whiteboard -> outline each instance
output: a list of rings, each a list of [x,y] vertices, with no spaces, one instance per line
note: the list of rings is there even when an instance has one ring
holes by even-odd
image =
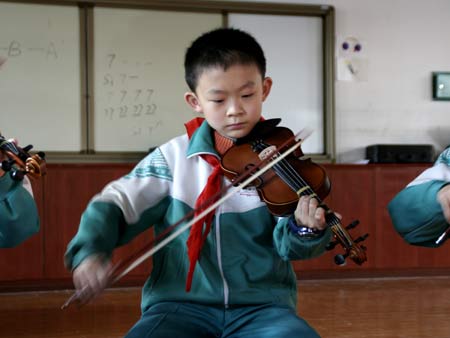
[[[212,29],[223,26],[221,13],[198,13],[116,8],[94,8],[94,151],[146,151],[167,141],[172,138],[185,132],[184,123],[195,116],[182,97],[188,89],[184,79],[184,56],[186,48],[201,34]]]
[[[313,130],[313,134],[302,145],[303,153],[324,153],[324,143],[323,70],[323,45],[322,18],[318,17],[304,16],[270,15],[230,13],[228,18],[229,26],[242,29],[252,34],[262,46],[267,60],[267,70],[266,75],[273,79],[272,91],[263,106],[263,117],[268,118],[274,118],[278,117],[282,119],[281,125],[285,126],[296,132],[303,128],[307,127]]]
[[[17,138],[21,145],[34,144],[35,150],[48,151],[81,151],[81,109],[79,11],[76,6],[66,6],[10,3],[0,2],[0,131],[7,138]]]
[[[333,8],[311,7],[256,4],[254,13],[242,2],[228,2],[219,6],[213,2],[193,3],[189,9],[180,1],[177,8],[174,2],[157,8],[138,8],[125,8],[126,2],[119,7],[98,5],[79,7],[70,1],[65,4],[0,1],[0,131],[4,136],[17,138],[22,145],[33,144],[36,150],[82,154],[145,152],[184,132],[183,124],[196,115],[184,102],[183,95],[188,89],[185,83],[183,62],[186,48],[201,34],[224,25],[241,28],[252,33],[261,44],[267,56],[268,74],[274,81],[272,92],[263,106],[264,118],[281,117],[284,125],[294,130],[307,126],[315,131],[302,147],[305,153],[329,155],[332,150],[333,92],[332,85],[332,50],[330,46],[334,33]]]

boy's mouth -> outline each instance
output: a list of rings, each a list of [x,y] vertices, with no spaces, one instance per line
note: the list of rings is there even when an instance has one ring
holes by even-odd
[[[242,129],[245,125],[246,124],[242,122],[240,123],[236,123],[230,124],[226,127],[229,129],[233,130]]]

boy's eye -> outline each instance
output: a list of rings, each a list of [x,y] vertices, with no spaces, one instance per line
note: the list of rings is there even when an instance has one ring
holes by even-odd
[[[255,94],[251,93],[250,94],[242,95],[243,98],[248,98],[253,96]]]
[[[219,99],[215,100],[209,100],[212,102],[217,103],[221,103],[225,100]]]

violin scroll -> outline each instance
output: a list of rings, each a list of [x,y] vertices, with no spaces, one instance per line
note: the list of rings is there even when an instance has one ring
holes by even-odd
[[[353,240],[350,235],[347,231],[354,228],[359,224],[359,220],[355,220],[344,228],[340,223],[341,222],[331,225],[332,230],[334,239],[327,245],[326,250],[333,250],[339,243],[344,249],[344,254],[339,254],[335,255],[334,260],[336,264],[341,266],[346,264],[346,260],[348,257],[358,265],[362,265],[367,259],[366,251],[367,249],[364,245],[360,245],[357,243],[363,242],[369,235],[367,233]]]
[[[14,142],[7,140],[0,134],[0,151],[7,157],[0,164],[0,168],[6,172],[10,172],[11,179],[18,181],[23,180],[25,175],[29,175],[31,178],[36,179],[46,174],[45,152],[39,152],[35,154],[30,154],[29,151],[34,147],[30,144],[23,148],[17,146]]]

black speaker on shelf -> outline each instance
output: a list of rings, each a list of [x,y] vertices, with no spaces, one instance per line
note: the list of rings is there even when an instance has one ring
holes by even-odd
[[[420,145],[412,144],[414,145],[392,144],[377,144],[377,145],[366,146],[366,159],[368,159],[370,163],[432,163],[434,160],[434,149],[432,145]]]

